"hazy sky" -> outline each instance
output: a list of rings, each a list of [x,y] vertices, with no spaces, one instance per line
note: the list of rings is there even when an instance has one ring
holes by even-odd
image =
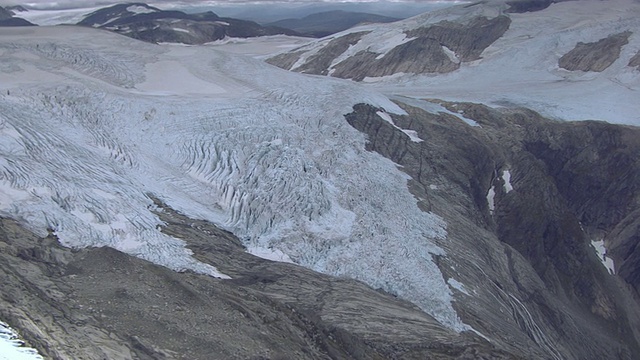
[[[169,4],[194,5],[228,5],[246,3],[272,3],[276,2],[293,3],[308,3],[345,2],[407,2],[422,3],[451,2],[457,0],[322,0],[229,0],[198,0],[192,1],[152,0],[148,1],[140,0],[126,0],[122,1],[112,0],[22,0],[0,0],[0,6],[21,4],[29,7],[40,8],[69,8],[90,7],[99,5],[112,4],[120,2],[145,2],[151,4],[160,4],[165,3]]]

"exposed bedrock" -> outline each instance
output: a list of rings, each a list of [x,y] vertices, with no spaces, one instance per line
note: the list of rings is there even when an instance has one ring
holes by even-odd
[[[492,335],[508,344],[518,341],[540,351],[542,358],[590,359],[611,358],[633,359],[638,352],[640,316],[637,293],[623,279],[632,285],[637,277],[637,260],[640,165],[637,160],[640,149],[640,129],[595,122],[554,122],[526,109],[492,109],[482,105],[440,102],[452,112],[429,113],[414,107],[404,106],[408,116],[392,116],[395,126],[380,117],[377,109],[367,105],[357,105],[347,119],[352,126],[368,135],[368,148],[398,163],[411,178],[408,185],[423,208],[442,216],[448,224],[448,244],[440,244],[448,253],[438,262],[444,273],[474,288],[471,296],[458,293],[457,306],[463,320],[482,333]],[[590,245],[595,236],[606,236],[610,256],[614,254],[620,274],[616,276],[609,274]],[[477,121],[480,126],[469,126],[453,113]],[[422,142],[412,142],[406,131],[415,131]]]
[[[355,32],[332,40],[318,53],[310,57],[302,66],[297,69],[297,71],[304,73],[327,75],[329,67],[330,67],[333,60],[342,54],[351,46],[357,43],[365,35],[370,32]]]
[[[636,67],[639,71],[640,69],[640,51],[638,51],[638,53],[633,56],[630,60],[628,64],[628,66],[632,67]]]
[[[585,71],[602,72],[614,63],[619,57],[623,46],[627,44],[631,34],[630,30],[622,33],[615,34],[599,40],[595,42],[587,43],[580,42],[576,44],[576,47],[560,58],[558,63],[560,67],[570,71]]]
[[[238,239],[206,222],[188,218],[164,207],[159,215],[166,224],[164,231],[186,241],[198,259],[204,262],[212,262],[234,279],[226,281],[189,272],[178,273],[109,248],[70,249],[59,246],[54,236],[39,238],[22,228],[14,220],[0,219],[0,317],[14,327],[26,341],[49,359],[209,359],[213,358],[236,359],[516,359],[524,358],[500,349],[471,332],[458,334],[449,330],[411,304],[352,280],[334,278],[291,264],[273,262],[255,257],[245,252]]]
[[[359,81],[367,77],[377,77],[403,73],[421,74],[426,73],[447,73],[457,70],[462,62],[478,60],[484,50],[503,35],[509,28],[511,21],[508,16],[501,15],[494,18],[478,17],[465,24],[446,21],[406,31],[405,35],[412,40],[396,46],[384,54],[377,53],[367,48],[347,57],[336,63],[337,59],[346,52],[350,45],[355,45],[367,32],[352,33],[332,40],[314,53],[300,66],[295,66],[304,50],[278,55],[266,61],[287,70],[352,79]]]

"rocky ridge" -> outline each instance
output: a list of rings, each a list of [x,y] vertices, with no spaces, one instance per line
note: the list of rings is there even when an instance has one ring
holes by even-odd
[[[210,11],[205,13],[189,14],[179,11],[167,11],[156,8],[143,3],[127,3],[114,5],[106,8],[100,9],[86,16],[78,25],[101,28],[144,41],[154,43],[166,42],[190,44],[201,44],[229,37],[251,37],[282,34],[291,35],[300,35],[294,31],[272,26],[262,26],[254,22],[250,21],[221,17]]]
[[[158,213],[166,223],[164,231],[186,241],[199,260],[216,264],[233,276],[233,280],[224,281],[204,275],[174,272],[109,248],[74,250],[59,246],[55,237],[40,238],[23,229],[14,220],[0,220],[1,272],[3,289],[0,299],[0,316],[21,331],[21,335],[45,357],[53,359],[81,358],[88,359],[118,358],[127,359],[209,359],[211,354],[230,359],[280,359],[289,358],[312,359],[382,359],[391,358],[424,359],[516,359],[521,358],[497,348],[473,333],[455,334],[412,305],[383,292],[378,292],[356,281],[329,277],[291,264],[268,261],[246,253],[238,238],[206,222],[187,218],[166,207]]]
[[[638,348],[640,314],[638,304],[637,272],[622,269],[637,269],[637,254],[632,250],[638,242],[636,216],[638,206],[639,163],[635,160],[640,147],[636,128],[594,122],[562,123],[548,120],[527,109],[493,109],[477,104],[440,102],[449,112],[424,111],[419,107],[427,104],[412,101],[414,106],[403,105],[409,116],[392,116],[393,125],[380,116],[381,109],[359,104],[347,118],[350,124],[369,136],[369,148],[398,163],[411,178],[409,186],[423,208],[441,215],[449,225],[448,244],[442,244],[448,253],[439,263],[444,275],[462,278],[468,296],[473,292],[474,301],[461,300],[457,302],[463,321],[484,334],[500,335],[507,347],[514,343],[529,343],[542,351],[541,358],[573,359],[604,358],[633,358]],[[616,259],[617,276],[610,275],[595,254],[590,241],[604,237],[610,255]],[[490,298],[496,299],[511,312],[517,326],[497,316],[495,304],[476,304]],[[406,131],[414,131],[423,142],[413,142]],[[462,119],[476,121],[479,126],[468,126]],[[613,249],[626,248],[622,257]],[[626,234],[620,237],[618,228],[626,229]]]
[[[579,42],[574,49],[561,57],[558,63],[560,67],[570,71],[589,71],[602,72],[614,63],[619,57],[623,46],[628,44],[629,38],[632,33],[628,31],[617,34],[611,35],[596,42],[590,43],[585,43]]]

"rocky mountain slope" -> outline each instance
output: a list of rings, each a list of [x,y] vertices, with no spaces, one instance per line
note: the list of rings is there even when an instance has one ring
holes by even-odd
[[[35,25],[26,20],[19,17],[15,17],[13,11],[4,8],[0,6],[0,27],[19,26],[32,26]]]
[[[380,15],[338,10],[316,13],[300,18],[285,19],[269,23],[268,25],[290,29],[307,36],[322,37],[346,30],[361,23],[385,23],[397,21],[400,19]]]
[[[141,3],[126,3],[100,9],[87,15],[78,25],[95,27],[105,29],[140,40],[155,43],[166,42],[192,44],[201,44],[229,37],[250,37],[281,34],[298,35],[295,31],[273,26],[262,26],[254,22],[229,18],[222,18],[212,12],[189,14],[179,11],[166,11]]]
[[[388,84],[370,85],[285,71],[256,60],[204,47],[158,46],[90,28],[1,29],[0,100],[0,269],[0,317],[44,355],[54,358],[208,359],[214,354],[224,358],[483,359],[634,359],[640,351],[640,301],[638,297],[638,213],[640,205],[640,133],[637,127],[592,121],[558,121],[506,102],[499,106],[403,94]],[[500,34],[508,19],[513,30],[512,12],[477,18],[477,6],[453,9],[472,12],[465,26],[484,28],[488,34]],[[413,28],[459,46],[469,59],[487,53],[451,40],[465,28],[451,25]],[[322,69],[330,55],[353,47],[369,35],[352,32],[346,42],[336,41],[328,53],[318,54],[309,69]],[[636,51],[631,34],[620,56]],[[586,94],[602,90],[588,87]]]
[[[467,4],[428,13],[391,24],[375,26],[360,26],[274,56],[268,62],[282,68],[298,72],[345,78],[365,82],[382,91],[409,96],[448,98],[464,101],[482,101],[496,106],[510,104],[532,108],[548,116],[563,119],[593,119],[640,125],[640,109],[634,93],[640,88],[640,74],[632,64],[640,46],[640,22],[637,16],[640,11],[640,4],[632,0],[616,0],[600,1],[583,0],[554,3],[544,1],[545,6],[533,6],[541,2],[516,2],[488,1]]]

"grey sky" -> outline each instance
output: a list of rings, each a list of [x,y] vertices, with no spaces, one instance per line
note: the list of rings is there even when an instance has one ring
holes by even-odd
[[[345,2],[345,0],[326,0],[322,1],[316,0],[202,0],[190,1],[154,0],[150,1],[130,0],[121,1],[107,0],[0,0],[0,6],[15,5],[19,4],[35,8],[73,8],[90,7],[94,6],[112,4],[120,2],[143,2],[160,5],[164,3],[167,4],[179,4],[184,6],[211,5],[229,5],[247,3],[312,3]],[[379,2],[406,2],[423,3],[446,2],[457,1],[455,0],[382,0]],[[352,2],[376,2],[371,0],[346,0]]]

